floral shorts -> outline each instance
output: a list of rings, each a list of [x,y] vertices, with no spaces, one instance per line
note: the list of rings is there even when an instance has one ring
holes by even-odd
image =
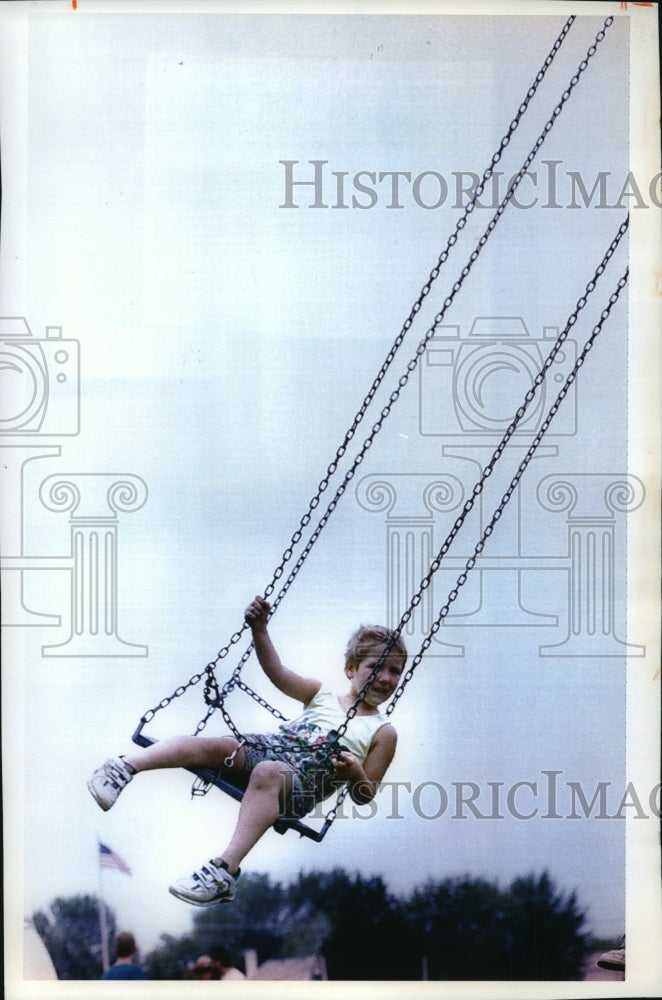
[[[331,795],[340,784],[327,757],[328,740],[317,740],[317,748],[294,736],[279,734],[248,734],[244,736],[245,774],[249,776],[257,764],[265,760],[282,762],[284,771],[292,772],[290,790],[281,817],[290,819],[303,817],[313,809],[316,804]],[[253,742],[260,745],[254,747]]]

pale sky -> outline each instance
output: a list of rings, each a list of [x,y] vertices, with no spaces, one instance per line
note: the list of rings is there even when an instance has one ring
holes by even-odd
[[[103,895],[146,952],[163,932],[184,934],[193,912],[167,894],[168,884],[217,853],[237,810],[219,792],[191,802],[185,773],[150,774],[135,782],[111,813],[102,814],[85,790],[88,776],[107,756],[126,750],[140,715],[205,665],[241,623],[244,606],[265,584],[459,215],[454,199],[457,174],[483,172],[564,22],[564,16],[467,18],[180,15],[61,17],[38,13],[29,22],[25,294],[3,287],[2,316],[25,316],[36,338],[51,324],[80,344],[80,434],[47,440],[62,450],[24,468],[24,556],[61,556],[68,551],[68,515],[43,509],[38,490],[46,475],[133,474],[148,486],[147,502],[118,521],[118,632],[123,641],[148,646],[148,656],[43,656],[42,646],[66,641],[71,610],[67,571],[27,572],[24,599],[30,609],[62,616],[62,625],[11,630],[16,704],[24,719],[25,913],[47,907],[56,896],[98,891],[97,837],[126,858],[134,876],[104,873]],[[389,778],[412,785],[395,820],[387,803],[371,821],[339,820],[321,846],[270,833],[245,865],[288,882],[302,869],[343,867],[381,876],[395,892],[406,893],[426,879],[468,874],[500,881],[547,869],[561,891],[576,891],[593,933],[618,936],[624,921],[624,821],[617,818],[546,818],[549,772],[558,772],[560,812],[570,813],[569,782],[579,783],[590,801],[599,782],[608,782],[608,813],[617,814],[625,788],[625,646],[595,644],[565,657],[540,652],[565,640],[572,600],[567,512],[543,507],[540,482],[552,473],[578,482],[588,518],[611,517],[614,551],[612,639],[625,639],[625,515],[605,508],[594,477],[639,476],[626,454],[627,293],[623,293],[549,441],[491,542],[492,568],[468,582],[445,638],[464,654],[426,656],[394,716],[401,742]],[[507,209],[446,318],[463,343],[476,317],[521,317],[537,350],[545,346],[544,327],[562,327],[625,215],[629,199],[618,201],[627,173],[627,21],[616,19],[540,152],[521,197],[533,207]],[[352,485],[273,622],[274,640],[289,666],[340,684],[344,643],[360,620],[385,620],[388,612],[387,515],[363,508]],[[422,363],[354,479],[377,475],[401,488],[403,523],[429,514],[412,483],[445,475],[471,489],[477,447],[498,439],[464,426],[449,402],[450,374]],[[602,17],[578,17],[503,159],[501,185],[517,171],[602,23]],[[390,373],[389,393],[494,212],[475,211]],[[479,785],[478,809],[489,814],[495,787],[530,819],[453,817],[459,782]],[[297,160],[298,179],[313,179],[311,160],[324,160],[325,208],[309,208],[313,188],[297,188],[298,209],[285,209],[285,160]],[[626,264],[626,241],[572,334],[587,336]],[[599,171],[607,171],[607,207],[571,207],[574,172],[591,189]],[[185,709],[161,713],[158,736],[193,725],[204,711],[199,686]],[[428,179],[417,190],[402,176],[401,209],[390,208],[392,188],[367,176],[396,172]],[[351,207],[357,173],[378,192],[372,208]],[[456,515],[436,512],[433,539],[439,545]],[[437,606],[457,575],[457,568],[434,581]],[[268,728],[268,720],[238,704],[242,724]],[[478,510],[457,551],[468,556],[477,532]],[[431,819],[440,785],[451,797],[445,814]],[[449,195],[435,210],[419,204],[433,199],[442,176]],[[559,207],[544,207],[554,169]],[[252,663],[248,682],[273,697]],[[504,458],[506,485],[523,452]],[[339,175],[348,209],[337,208]],[[48,870],[32,863],[48,852]],[[380,409],[356,437],[360,444]],[[487,492],[498,501],[502,479]]]

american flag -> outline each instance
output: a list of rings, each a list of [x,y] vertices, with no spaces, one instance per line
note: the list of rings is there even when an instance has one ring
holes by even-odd
[[[100,842],[99,845],[99,856],[101,868],[115,869],[131,876],[131,870],[123,858],[106,845]]]

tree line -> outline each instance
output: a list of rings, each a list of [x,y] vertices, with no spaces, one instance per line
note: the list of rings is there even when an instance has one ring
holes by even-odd
[[[381,877],[368,877],[340,869],[302,873],[288,884],[275,883],[268,874],[246,873],[241,878],[241,891],[231,905],[213,907],[194,913],[190,932],[178,937],[163,933],[158,946],[141,958],[149,979],[174,980],[187,978],[187,966],[219,944],[232,951],[240,968],[244,951],[255,950],[260,964],[268,959],[321,954],[325,959],[330,980],[578,980],[590,942],[584,930],[585,918],[574,893],[560,893],[548,873],[515,878],[505,889],[488,879],[469,877],[427,881],[403,897],[391,893]],[[60,979],[97,979],[101,973],[101,949],[97,897],[89,895],[55,899],[48,914],[39,910],[32,919],[49,952]],[[109,949],[111,954],[116,922],[113,912],[108,912]]]

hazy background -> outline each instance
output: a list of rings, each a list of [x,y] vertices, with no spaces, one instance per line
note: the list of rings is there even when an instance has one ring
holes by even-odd
[[[25,914],[46,907],[56,896],[98,891],[97,837],[123,856],[134,874],[103,873],[103,896],[146,951],[163,932],[183,933],[193,912],[167,894],[168,884],[217,852],[228,838],[237,806],[217,792],[191,802],[188,774],[150,774],[134,784],[111,813],[103,815],[86,791],[87,776],[107,756],[126,750],[140,715],[204,665],[240,624],[247,601],[264,588],[357,407],[459,216],[452,172],[483,172],[563,24],[564,17],[365,17],[150,15],[59,17],[39,13],[29,20],[26,301],[4,294],[2,315],[25,315],[36,338],[51,324],[81,343],[81,434],[57,440],[63,454],[26,465],[23,495],[25,553],[56,556],[68,552],[68,516],[44,510],[37,497],[41,481],[54,473],[134,473],[149,487],[145,507],[119,518],[118,631],[123,640],[148,646],[148,656],[80,658],[42,656],[42,645],[66,641],[71,613],[68,572],[26,573],[25,606],[62,617],[62,626],[11,630],[16,713],[23,721]],[[537,567],[522,575],[522,606],[559,619],[533,627],[454,625],[447,641],[464,646],[464,656],[427,656],[394,716],[401,742],[389,778],[411,784],[475,782],[484,790],[478,808],[490,811],[488,782],[538,782],[538,798],[523,786],[515,801],[531,820],[453,818],[455,802],[435,821],[417,814],[411,796],[401,793],[401,819],[386,804],[371,821],[339,820],[322,845],[269,833],[246,864],[288,881],[298,870],[338,866],[380,875],[398,893],[425,880],[467,873],[501,880],[546,869],[564,891],[576,891],[595,935],[620,935],[624,921],[624,821],[543,819],[546,769],[581,784],[590,800],[599,781],[611,782],[609,810],[618,811],[625,783],[624,657],[540,658],[538,646],[562,641],[567,631],[567,574],[540,568],[568,551],[564,515],[541,514],[533,489],[544,473],[626,473],[626,294],[582,373],[576,397],[577,433],[553,438],[559,453],[540,463],[522,489],[522,511],[509,510],[492,541],[495,553],[535,556]],[[580,171],[590,191],[598,171],[610,171],[609,202],[617,201],[627,170],[627,22],[617,19],[544,145],[538,160],[558,161],[558,208],[543,208],[546,188],[522,187],[522,203],[540,197],[533,209],[508,208],[445,320],[467,333],[476,316],[521,317],[537,343],[545,326],[562,326],[624,216],[626,209],[570,208],[569,171]],[[362,509],[351,486],[273,622],[273,637],[288,666],[340,683],[345,640],[359,622],[387,618],[385,517]],[[382,184],[374,208],[309,209],[311,189],[297,188],[298,209],[284,209],[284,160],[300,160],[298,177],[312,177],[311,159],[327,160],[326,202],[336,203],[334,171],[348,171],[346,192],[356,171],[436,171],[449,181],[449,197],[437,210],[422,209],[403,184],[402,209],[389,209],[390,190]],[[356,476],[451,473],[471,486],[467,463],[441,454],[446,437],[421,435],[417,372]],[[506,179],[518,169],[603,21],[579,16],[503,160]],[[429,298],[428,320],[439,308],[493,212],[476,210]],[[156,736],[191,729],[204,710],[199,686],[185,704],[159,716]],[[625,264],[624,247],[576,336],[589,331]],[[624,638],[624,547],[620,531],[614,601],[618,635]],[[387,381],[389,392],[427,327],[421,315]],[[237,700],[240,725],[268,729],[269,719]],[[457,603],[458,615],[481,603],[474,579]],[[246,677],[268,698],[272,694],[252,663]],[[456,574],[446,574],[433,591],[439,605]],[[418,811],[433,813],[438,801],[432,784]],[[468,555],[476,533],[476,520],[457,546]],[[436,515],[437,545],[453,521]],[[506,587],[502,620],[510,621],[512,591]],[[568,789],[559,791],[559,812],[570,812]]]

